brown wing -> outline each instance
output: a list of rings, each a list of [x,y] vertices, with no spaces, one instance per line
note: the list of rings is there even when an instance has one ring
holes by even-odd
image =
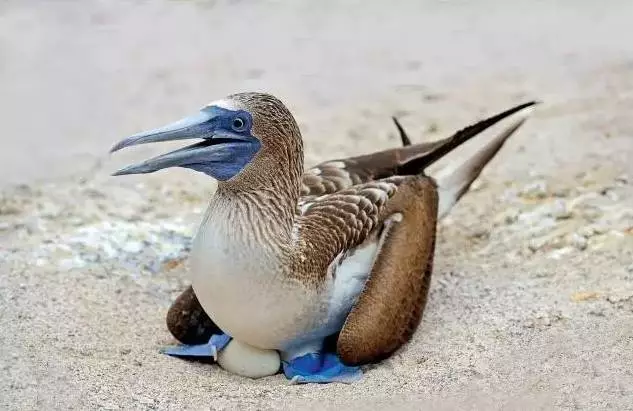
[[[301,277],[302,281],[319,283],[327,273],[327,269],[331,262],[339,255],[360,245],[372,235],[375,229],[382,223],[383,212],[390,198],[397,192],[398,186],[407,177],[396,176],[387,179],[356,185],[351,188],[332,194],[317,197],[300,203],[301,214],[298,218],[296,223],[299,241],[299,252],[303,257],[296,262],[302,266],[289,272],[309,272],[318,277],[312,278]]]
[[[382,213],[386,216],[398,215],[400,219],[387,219],[380,239],[381,243],[373,268],[362,292],[347,318],[338,338],[337,351],[343,362],[352,365],[364,364],[378,361],[387,357],[410,339],[420,322],[426,303],[433,263],[438,207],[438,198],[437,187],[431,178],[418,176],[408,178],[400,184],[396,194],[391,198]]]
[[[406,161],[411,155],[425,153],[444,143],[444,139],[436,142],[423,143],[406,147],[412,150],[403,151],[399,148],[387,150],[367,155],[327,161],[319,164],[307,170],[302,177],[301,197],[309,197],[335,193],[359,184],[367,183],[397,174],[398,165]]]
[[[349,188],[355,185],[377,180],[396,175],[413,175],[421,173],[424,169],[457,147],[509,116],[537,103],[529,102],[514,107],[473,124],[458,131],[448,138],[432,142],[428,142],[411,145],[408,137],[402,126],[394,119],[400,133],[404,147],[385,150],[365,155],[328,161],[317,165],[307,170],[303,176],[301,195],[305,197],[319,196],[332,193]]]

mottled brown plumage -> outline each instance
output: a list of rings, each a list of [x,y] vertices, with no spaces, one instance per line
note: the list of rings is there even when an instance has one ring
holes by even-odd
[[[388,231],[364,289],[349,315],[339,337],[337,348],[343,360],[354,365],[381,360],[409,340],[422,316],[431,274],[438,209],[441,216],[462,196],[486,164],[522,122],[517,122],[486,146],[445,181],[450,203],[443,202],[433,179],[424,175],[425,168],[490,126],[533,103],[523,104],[467,127],[444,140],[401,147],[361,156],[324,162],[304,172],[301,136],[293,117],[281,102],[270,96],[251,92],[229,97],[254,115],[253,134],[262,140],[264,146],[251,164],[229,182],[220,182],[203,226],[211,215],[222,210],[224,218],[245,220],[247,224],[235,226],[235,230],[253,230],[249,241],[259,242],[265,255],[276,255],[273,265],[281,270],[285,279],[294,280],[316,290],[336,275],[336,262],[346,258],[353,249],[377,240]],[[186,290],[177,307],[171,307],[168,317],[169,330],[180,329],[176,338],[193,334],[173,325],[170,321],[197,327],[194,322],[183,321],[183,304],[188,303],[190,312],[199,313],[202,308],[191,290]],[[205,330],[215,326],[207,317],[199,316]],[[402,222],[392,221],[393,214],[402,215]]]
[[[350,365],[358,365],[378,361],[387,357],[410,339],[419,324],[427,299],[433,265],[438,204],[437,186],[431,178],[422,176],[409,176],[401,183],[397,193],[389,202],[384,214],[390,216],[395,214],[399,217],[388,222],[385,227],[387,237],[374,264],[369,278],[360,296],[348,317],[339,335],[337,346],[337,351],[343,362]]]

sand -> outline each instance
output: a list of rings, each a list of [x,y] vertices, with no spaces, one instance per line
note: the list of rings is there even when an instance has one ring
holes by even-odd
[[[154,1],[0,1],[0,260],[0,409],[57,409],[633,409],[633,44],[630,40],[633,5],[630,1],[594,2],[408,1],[390,5],[349,2]],[[210,101],[243,90],[269,91],[282,98],[298,118],[305,138],[307,164],[398,145],[398,138],[389,116],[397,114],[416,142],[439,138],[475,120],[531,98],[544,102],[488,167],[474,188],[441,224],[430,299],[421,325],[412,342],[387,361],[367,368],[361,383],[291,386],[282,375],[252,381],[228,374],[214,365],[185,362],[158,354],[158,347],[173,342],[163,322],[168,306],[187,284],[186,259],[189,240],[216,185],[210,179],[179,169],[138,177],[108,177],[117,168],[173,146],[141,147],[110,157],[107,149],[123,136],[185,116]],[[478,139],[443,163],[455,162],[482,143]]]

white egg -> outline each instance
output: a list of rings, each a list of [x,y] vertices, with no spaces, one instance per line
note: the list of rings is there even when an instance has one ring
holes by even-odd
[[[265,350],[254,347],[233,339],[229,343],[218,355],[218,364],[224,369],[235,374],[251,378],[259,378],[276,374],[279,371],[281,364],[279,353],[275,350]]]

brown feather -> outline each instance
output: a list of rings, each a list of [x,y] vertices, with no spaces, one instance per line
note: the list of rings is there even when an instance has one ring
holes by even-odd
[[[387,236],[372,269],[369,279],[340,332],[337,344],[337,352],[344,363],[352,365],[364,364],[378,361],[387,357],[409,340],[418,326],[426,303],[432,270],[435,242],[438,200],[437,186],[431,178],[419,176],[409,177],[400,184],[398,191],[391,199],[382,214],[388,216],[400,212],[402,219],[382,234]]]
[[[180,294],[171,306],[166,317],[166,323],[169,330],[174,337],[182,343],[187,344],[199,344],[206,343],[212,335],[221,332],[217,326],[208,316],[200,304],[191,286],[189,286]]]
[[[399,133],[401,140],[403,146],[410,146],[412,143],[407,133],[404,128],[396,117],[394,116],[392,119]]]

